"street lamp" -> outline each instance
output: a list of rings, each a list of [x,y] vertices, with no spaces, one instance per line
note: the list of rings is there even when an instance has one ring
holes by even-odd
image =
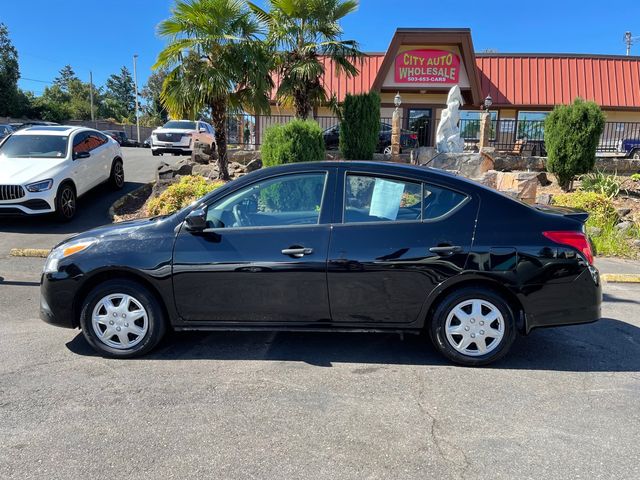
[[[484,99],[483,105],[485,110],[488,111],[489,109],[492,105],[493,101],[491,96],[490,95],[486,95],[488,96]]]
[[[137,137],[137,141],[140,145],[140,135],[139,112],[138,88],[137,79],[137,61],[138,55],[134,53],[133,58],[134,81],[135,99],[135,113],[136,119]]]
[[[394,104],[396,108],[399,108],[401,104],[401,97],[398,91],[394,98]]]

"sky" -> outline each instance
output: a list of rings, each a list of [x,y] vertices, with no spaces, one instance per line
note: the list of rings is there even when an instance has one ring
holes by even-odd
[[[397,27],[471,27],[475,51],[491,49],[499,52],[625,54],[623,35],[626,30],[640,36],[640,2],[636,0],[617,1],[573,0],[541,0],[525,2],[495,0],[480,1],[457,0],[360,0],[359,10],[343,21],[344,38],[358,40],[363,51],[385,51]],[[138,83],[143,86],[165,41],[156,35],[156,25],[169,16],[174,0],[61,0],[0,0],[0,21],[8,26],[11,38],[18,51],[22,78],[20,87],[40,95],[65,64],[72,65],[78,76],[88,82],[90,70],[96,85],[103,85],[109,75],[118,72],[123,64],[133,71],[133,54],[138,54]],[[640,55],[640,39],[631,52]]]

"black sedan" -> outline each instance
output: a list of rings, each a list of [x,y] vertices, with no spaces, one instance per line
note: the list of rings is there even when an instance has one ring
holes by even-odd
[[[259,170],[227,184],[174,215],[134,221],[94,229],[63,242],[51,252],[42,275],[40,315],[46,322],[71,328],[81,328],[88,342],[101,354],[114,357],[130,357],[146,353],[156,346],[166,330],[347,330],[429,332],[436,349],[453,361],[465,365],[484,365],[506,355],[517,334],[526,334],[534,328],[593,322],[600,317],[601,285],[583,225],[587,215],[580,211],[531,207],[476,183],[431,168],[374,162],[324,162],[295,164]]]

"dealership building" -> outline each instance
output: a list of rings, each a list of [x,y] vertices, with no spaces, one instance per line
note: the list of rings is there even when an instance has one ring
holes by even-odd
[[[394,97],[400,92],[403,128],[420,132],[420,144],[427,146],[434,145],[435,131],[450,88],[456,84],[460,87],[464,100],[462,119],[469,121],[479,118],[480,111],[487,97],[492,99],[491,112],[496,124],[493,134],[497,142],[506,138],[515,141],[520,124],[543,119],[557,104],[569,104],[577,97],[596,102],[606,114],[608,123],[605,135],[611,143],[616,139],[633,137],[640,121],[640,57],[607,55],[512,53],[477,53],[474,48],[470,29],[399,28],[395,33],[386,52],[367,53],[359,66],[360,74],[349,79],[344,75],[337,75],[335,67],[329,59],[325,59],[325,74],[322,81],[328,96],[343,100],[346,94],[356,94],[377,91],[381,97],[381,118],[390,119],[394,109]],[[293,115],[292,110],[278,106],[274,102],[271,115]],[[315,113],[316,118],[333,117],[329,108],[320,108]]]

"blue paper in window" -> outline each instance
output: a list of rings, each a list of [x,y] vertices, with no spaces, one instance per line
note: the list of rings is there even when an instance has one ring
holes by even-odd
[[[397,182],[376,178],[372,195],[369,215],[377,217],[392,220],[396,220],[405,186],[404,183]]]

